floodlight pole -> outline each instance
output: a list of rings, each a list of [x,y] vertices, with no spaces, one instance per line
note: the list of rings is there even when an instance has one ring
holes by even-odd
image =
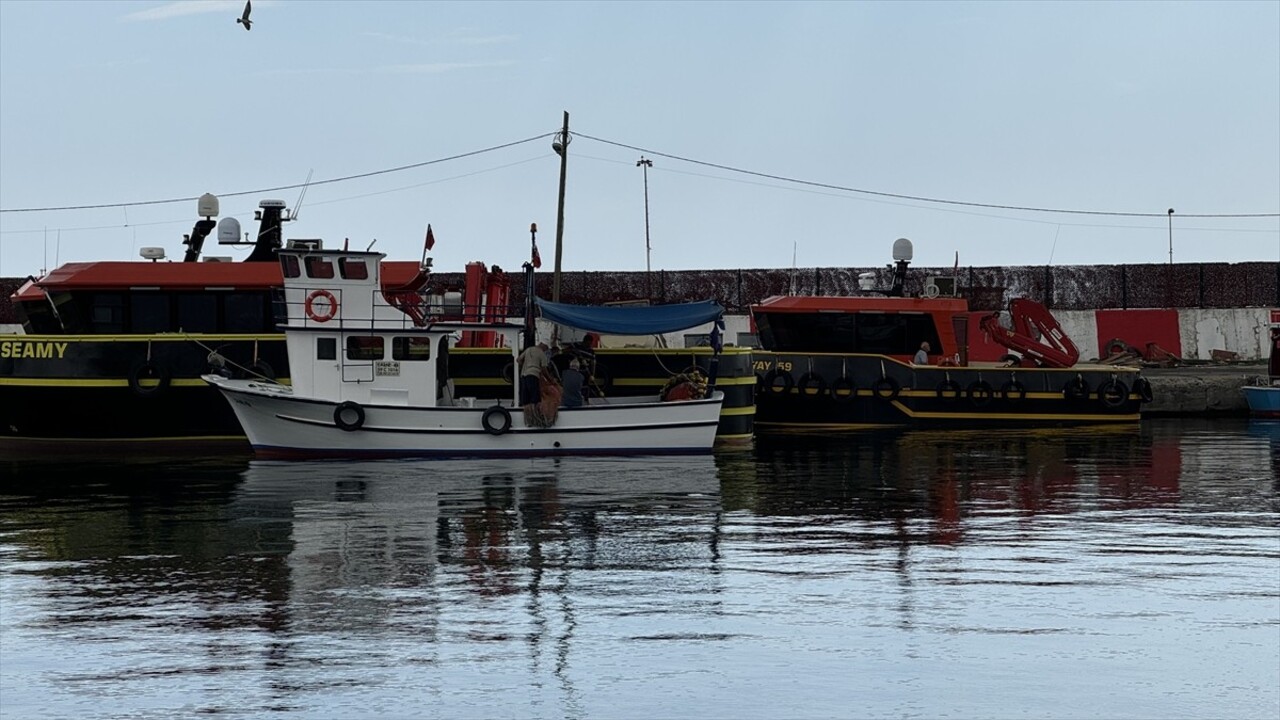
[[[553,149],[561,158],[556,233],[555,258],[552,298],[553,302],[559,302],[560,298],[561,269],[562,265],[562,243],[564,224],[564,211],[567,167],[567,149],[571,139],[569,132],[569,113],[564,110],[563,119],[563,128],[553,141],[552,145]]]
[[[651,160],[647,159],[642,156],[636,165],[642,167],[644,181],[644,201],[645,223],[646,257],[646,297],[652,303],[651,270],[651,251],[649,217],[649,208],[647,186],[647,171],[653,164]]]
[[[1173,208],[1169,208],[1167,212],[1168,213],[1169,253],[1169,262],[1171,266],[1173,263],[1173,252],[1172,229],[1172,218],[1175,211]]]

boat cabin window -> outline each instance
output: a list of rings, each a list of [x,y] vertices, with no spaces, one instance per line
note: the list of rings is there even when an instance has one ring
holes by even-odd
[[[158,333],[171,331],[171,324],[169,295],[156,292],[136,292],[130,298],[130,333]]]
[[[101,333],[124,332],[124,299],[122,295],[117,293],[96,293],[92,295],[89,312],[91,332]]]
[[[329,337],[317,338],[316,349],[316,358],[319,360],[337,360],[337,343],[335,338]]]
[[[300,277],[301,271],[299,261],[297,256],[290,255],[286,255],[280,257],[283,278],[295,278]]]
[[[427,360],[431,359],[431,350],[432,342],[430,337],[422,336],[412,337],[393,337],[392,356],[394,360],[412,361]]]
[[[263,294],[243,293],[232,293],[222,296],[223,326],[222,331],[232,333],[256,333],[271,329],[266,317],[266,307]]]
[[[855,313],[759,313],[755,315],[761,347],[772,351],[805,352],[858,353],[894,355],[912,355],[923,341],[928,341],[936,349],[941,350],[941,346],[933,317],[927,314],[859,312]]]
[[[347,338],[347,358],[351,360],[381,360],[384,356],[384,339],[379,336],[353,336]]]
[[[353,280],[363,280],[368,278],[368,269],[365,260],[344,257],[339,259],[339,268],[342,278]]]
[[[330,279],[334,277],[334,271],[333,262],[322,256],[308,256],[304,259],[307,277],[314,279]]]
[[[216,332],[218,328],[217,316],[218,306],[218,298],[215,294],[182,294],[177,296],[177,317],[178,329],[185,332]]]

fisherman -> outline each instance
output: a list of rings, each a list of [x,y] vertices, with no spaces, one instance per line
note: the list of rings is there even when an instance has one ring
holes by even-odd
[[[520,401],[523,406],[537,403],[540,399],[540,387],[539,380],[543,372],[548,367],[548,344],[544,341],[528,347],[518,356],[518,363],[520,371]]]
[[[915,355],[913,359],[913,364],[918,365],[929,365],[929,358],[928,356],[931,349],[930,344],[926,341],[921,343],[920,348]]]
[[[561,379],[563,388],[562,406],[568,408],[579,407],[584,404],[583,387],[585,378],[580,369],[581,364],[576,358],[569,362],[568,367],[563,374]]]

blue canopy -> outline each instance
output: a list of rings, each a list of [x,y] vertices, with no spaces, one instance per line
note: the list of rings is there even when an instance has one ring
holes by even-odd
[[[540,299],[535,299],[543,318],[553,322],[582,330],[618,335],[647,335],[674,332],[719,320],[725,309],[713,300],[690,303],[654,306],[585,306],[551,302]]]

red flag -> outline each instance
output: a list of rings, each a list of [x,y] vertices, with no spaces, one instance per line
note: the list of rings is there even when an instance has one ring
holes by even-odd
[[[540,268],[542,263],[538,249],[536,244],[536,240],[532,240],[532,264],[535,269]]]
[[[424,244],[425,249],[429,251],[432,249],[435,243],[435,240],[431,226],[429,223],[426,233]]]

